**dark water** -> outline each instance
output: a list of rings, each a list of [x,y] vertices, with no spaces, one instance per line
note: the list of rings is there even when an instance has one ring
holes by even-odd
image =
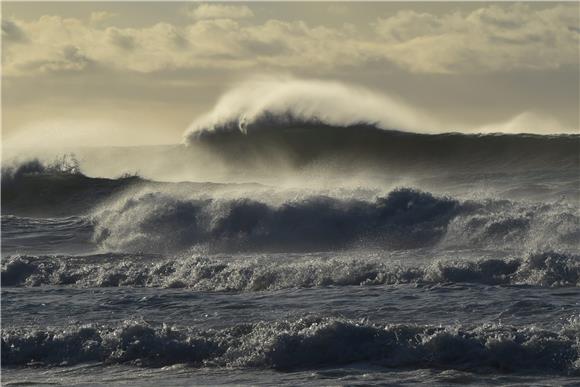
[[[222,183],[161,183],[143,178],[99,179],[38,164],[2,171],[2,370],[4,383],[183,385],[249,384],[280,385],[452,385],[577,385],[580,374],[580,220],[577,136],[426,136],[369,132],[360,140],[326,133],[314,138],[327,140],[322,148],[310,135],[301,135],[308,147],[297,147],[295,129],[275,135],[258,130],[241,136],[225,129],[214,134],[205,134],[178,152],[194,152],[196,145],[211,153],[229,171]],[[284,166],[271,162],[269,176],[264,175],[272,146],[285,156]],[[247,171],[242,178],[262,184],[228,184],[226,179],[240,169]],[[365,175],[352,175],[340,165],[347,162]]]

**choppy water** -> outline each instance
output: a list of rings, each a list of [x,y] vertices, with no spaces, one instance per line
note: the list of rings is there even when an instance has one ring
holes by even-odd
[[[399,188],[370,186],[327,188],[308,186],[164,184],[132,178],[110,180],[39,170],[3,173],[2,258],[2,377],[6,385],[23,383],[177,385],[255,384],[274,385],[372,385],[376,384],[577,385],[580,375],[580,212],[575,157],[565,152],[547,158],[540,138],[534,138],[538,159],[557,160],[542,172],[525,171],[506,176],[505,171],[451,174],[437,184],[427,178]],[[557,140],[577,144],[578,137]]]

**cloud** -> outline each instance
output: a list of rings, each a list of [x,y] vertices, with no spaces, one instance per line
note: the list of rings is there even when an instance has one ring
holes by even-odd
[[[401,11],[391,17],[378,20],[374,25],[376,33],[384,39],[385,45],[381,51],[388,58],[402,67],[406,67],[415,72],[438,73],[501,71],[526,68],[531,69],[544,69],[557,68],[565,64],[578,64],[579,48],[579,33],[573,29],[579,22],[577,5],[558,5],[541,10],[536,10],[525,4],[515,4],[510,6],[501,6],[493,5],[477,9],[466,15],[459,12],[441,15],[435,15],[410,11]]]
[[[469,13],[453,12],[445,14],[420,13],[410,10],[401,11],[389,17],[376,19],[369,27],[348,25],[336,26],[314,25],[298,20],[289,21],[272,19],[257,23],[240,19],[254,15],[247,6],[203,4],[189,10],[194,20],[186,25],[163,23],[137,28],[124,28],[86,22],[78,19],[47,15],[33,21],[3,20],[3,40],[20,44],[7,44],[2,56],[4,76],[29,76],[46,71],[83,71],[90,62],[106,68],[145,73],[179,69],[244,69],[306,70],[316,73],[325,73],[339,68],[362,66],[370,63],[397,66],[406,71],[418,73],[473,73],[502,72],[523,69],[552,69],[579,63],[578,5],[574,4],[550,5],[538,10],[525,4],[484,6]],[[76,47],[78,54],[75,58],[64,55],[68,47]],[[108,19],[108,15],[96,15],[96,19]]]
[[[404,10],[399,12],[394,16],[383,19],[379,18],[374,27],[376,32],[390,42],[397,43],[411,40],[420,37],[438,35],[444,33],[444,27],[438,17],[427,13],[420,13],[410,10]]]
[[[253,11],[247,6],[212,4],[202,4],[192,8],[188,7],[186,10],[186,14],[190,17],[196,20],[213,19],[239,19],[250,18],[254,16]]]
[[[91,25],[98,26],[104,24],[109,21],[113,18],[118,16],[118,14],[109,12],[107,11],[95,11],[90,14],[89,20],[91,24]]]
[[[108,28],[106,32],[109,40],[112,44],[124,50],[132,50],[137,47],[136,41],[135,34],[131,34],[130,32],[120,30],[117,28],[111,27],[113,28]]]
[[[27,40],[26,34],[18,25],[18,24],[11,20],[7,19],[3,19],[1,24],[2,34],[2,41],[5,43],[13,43],[26,42]]]

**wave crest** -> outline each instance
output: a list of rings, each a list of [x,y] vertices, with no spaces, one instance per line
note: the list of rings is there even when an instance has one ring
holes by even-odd
[[[97,241],[107,248],[121,248],[131,251],[173,251],[186,249],[198,245],[206,245],[216,251],[304,251],[347,248],[361,242],[398,248],[433,245],[445,232],[445,226],[458,209],[458,202],[448,198],[437,198],[428,193],[407,189],[398,189],[372,202],[352,199],[345,200],[322,196],[313,196],[297,200],[288,200],[278,206],[247,198],[223,200],[217,199],[184,199],[161,193],[150,192],[121,201],[94,216]]]
[[[471,328],[458,326],[438,327],[407,325],[379,325],[333,318],[307,317],[292,321],[260,322],[219,330],[198,330],[193,328],[153,327],[143,322],[126,321],[116,326],[75,326],[64,329],[34,330],[26,329],[9,329],[2,332],[2,365],[59,365],[92,361],[152,366],[185,363],[195,366],[209,366],[264,367],[280,370],[306,369],[314,367],[339,365],[357,362],[369,362],[388,367],[457,369],[477,371],[498,370],[505,372],[526,372],[548,371],[565,374],[577,374],[579,353],[577,345],[578,327],[573,324],[555,332],[529,327],[498,326],[490,324]]]
[[[303,80],[287,78],[263,78],[248,81],[240,84],[223,95],[211,111],[193,122],[184,137],[196,137],[200,132],[218,130],[229,125],[242,132],[250,130],[255,124],[273,117],[279,117],[281,122],[285,118],[305,122],[315,122],[336,126],[346,126],[361,123],[374,124],[382,128],[398,128],[402,130],[425,130],[435,124],[413,109],[385,95],[380,95],[359,87],[349,86],[336,82],[313,80]]]
[[[129,196],[94,214],[95,238],[104,248],[115,251],[146,251],[160,253],[174,252],[203,247],[207,251],[249,251],[290,252],[331,250],[353,248],[367,248],[408,249],[438,246],[455,249],[473,247],[516,250],[574,250],[580,233],[578,210],[565,203],[539,204],[492,200],[478,201],[463,201],[402,187],[374,199],[350,199],[314,195],[272,202],[258,194],[253,197],[219,198],[203,198],[148,191]]]
[[[349,286],[366,285],[467,283],[497,285],[522,285],[556,287],[580,287],[580,256],[553,252],[528,254],[525,258],[464,260],[438,260],[418,266],[385,260],[367,259],[325,259],[317,258],[292,261],[280,261],[275,258],[232,261],[199,257],[172,259],[161,259],[155,256],[131,256],[113,255],[91,256],[84,258],[60,256],[54,257],[15,256],[3,260],[1,278],[3,286],[71,285],[85,287],[145,286],[150,287],[189,288],[201,291],[255,291],[326,286]]]

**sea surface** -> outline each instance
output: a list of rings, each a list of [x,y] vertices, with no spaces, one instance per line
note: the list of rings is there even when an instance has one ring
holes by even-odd
[[[578,385],[580,381],[580,137],[575,135],[549,136],[511,135],[421,135],[375,129],[369,126],[332,128],[288,121],[276,131],[266,130],[271,121],[241,133],[226,125],[222,130],[201,133],[187,145],[150,148],[76,150],[78,160],[4,162],[2,177],[2,354],[3,385],[324,385]]]

